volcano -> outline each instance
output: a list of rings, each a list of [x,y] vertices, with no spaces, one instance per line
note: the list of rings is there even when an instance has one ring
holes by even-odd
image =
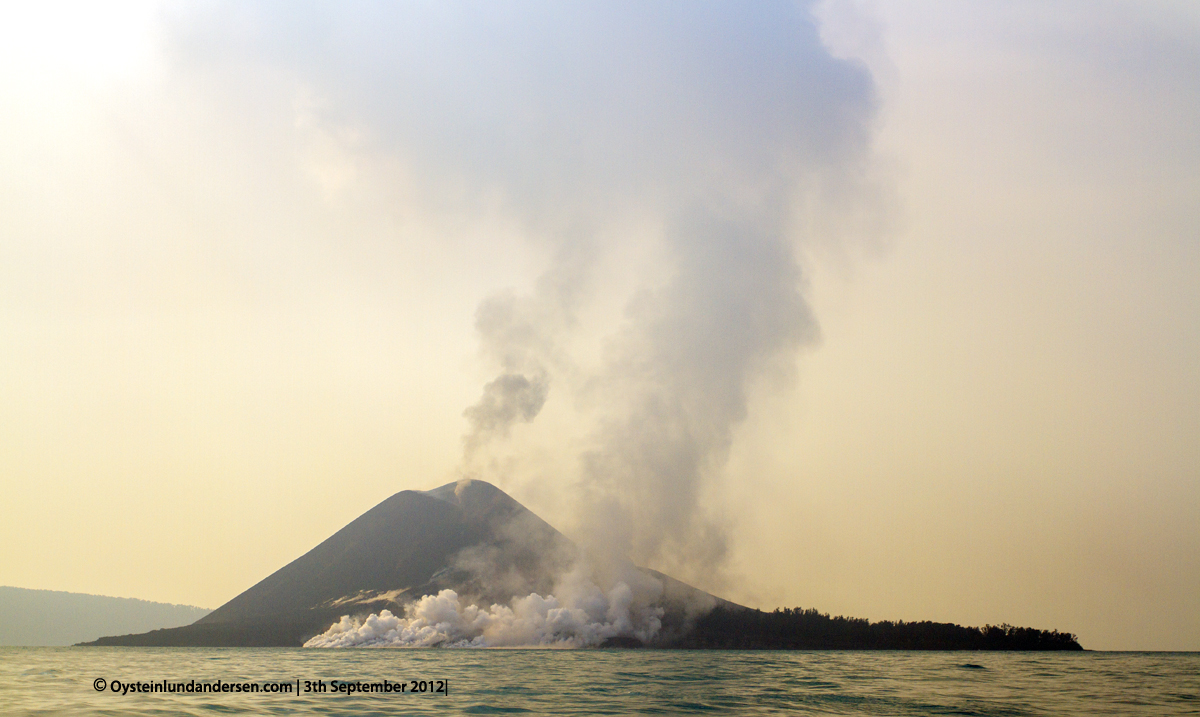
[[[502,606],[522,596],[551,596],[558,580],[577,564],[583,554],[573,542],[497,487],[480,480],[463,480],[428,491],[402,491],[385,500],[306,553],[191,625],[139,634],[100,638],[87,646],[300,646],[344,617],[363,617],[385,611],[403,616],[405,607],[427,596],[445,595],[448,590],[465,604]],[[676,634],[694,617],[716,606],[739,607],[658,572],[625,564],[601,569],[596,581],[612,583],[614,570],[634,571],[635,579],[654,584],[653,608],[661,618],[661,636]],[[608,644],[628,645],[638,640],[617,634]]]

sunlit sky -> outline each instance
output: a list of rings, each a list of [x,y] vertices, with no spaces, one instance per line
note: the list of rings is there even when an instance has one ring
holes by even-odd
[[[594,506],[634,512],[619,540],[639,559],[737,602],[757,607],[802,606],[857,617],[1023,625],[1076,632],[1085,648],[1200,650],[1200,4],[1189,2],[827,2],[799,6],[795,27],[758,19],[712,22],[745,6],[683,5],[646,20],[635,3],[579,24],[570,5],[399,5],[378,13],[331,5],[7,3],[0,12],[0,584],[218,607],[390,495],[472,476],[492,481],[573,538],[596,540]],[[463,413],[501,372],[548,377],[546,401],[464,453],[464,437],[481,432]],[[684,406],[663,422],[691,436],[695,471],[662,476],[618,450],[634,434],[655,447],[661,426],[644,423],[659,400]],[[711,316],[753,317],[744,336]],[[488,306],[512,319],[490,334]]]

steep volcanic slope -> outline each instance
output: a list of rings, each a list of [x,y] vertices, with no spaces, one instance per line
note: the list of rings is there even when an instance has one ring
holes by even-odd
[[[529,582],[543,588],[541,555],[553,556],[571,545],[566,538],[500,490],[483,481],[464,481],[427,492],[403,491],[380,503],[301,557],[277,571],[205,617],[198,624],[239,622],[349,604],[372,606],[423,595],[444,583],[470,580],[452,559],[469,546],[481,551],[488,549],[498,558],[518,565]],[[483,599],[509,599],[512,595],[491,595],[485,586],[466,591]]]
[[[190,626],[135,635],[101,638],[92,645],[119,645],[298,646],[345,615],[364,615],[386,609],[402,615],[404,604],[449,587],[465,600],[484,605],[503,603],[531,593],[550,594],[558,577],[571,567],[579,551],[567,538],[503,492],[487,482],[464,480],[429,491],[402,491],[385,500],[306,553]],[[673,579],[653,573],[664,586],[662,597],[668,623],[678,620],[692,605],[724,602]]]

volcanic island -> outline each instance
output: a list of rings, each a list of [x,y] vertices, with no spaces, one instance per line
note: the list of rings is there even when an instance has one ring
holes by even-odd
[[[386,499],[301,556],[190,625],[130,635],[103,637],[83,646],[364,647],[441,647],[546,646],[615,648],[768,649],[1065,650],[1082,650],[1074,634],[1010,626],[965,627],[949,623],[882,621],[830,616],[813,609],[788,608],[766,612],[742,606],[623,559],[595,559],[534,513],[489,482],[465,479],[427,491],[404,490]]]

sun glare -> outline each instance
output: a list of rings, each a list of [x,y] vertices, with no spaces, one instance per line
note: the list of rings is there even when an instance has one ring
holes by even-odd
[[[54,76],[69,75],[95,86],[133,75],[145,67],[153,51],[158,3],[142,0],[101,4],[85,2],[0,3],[0,70],[10,81],[40,83]]]

